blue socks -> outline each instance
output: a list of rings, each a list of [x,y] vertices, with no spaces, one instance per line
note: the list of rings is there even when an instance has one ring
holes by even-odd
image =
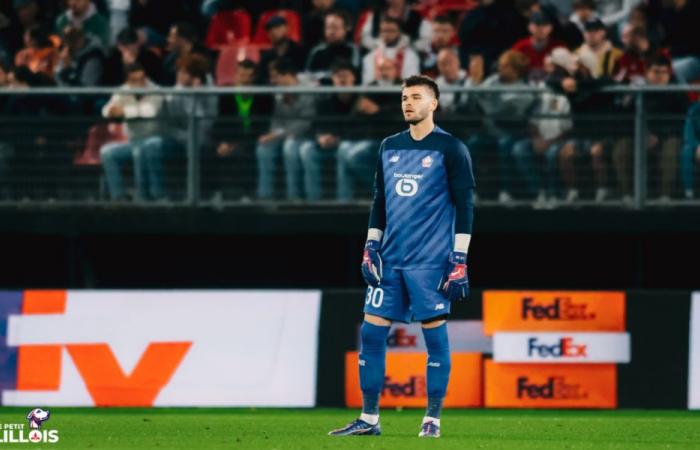
[[[361,326],[361,351],[359,355],[359,361],[360,383],[363,396],[363,414],[375,415],[379,414],[379,398],[383,389],[385,377],[385,361],[387,342],[387,337],[391,326],[378,326],[365,321]]]
[[[427,373],[427,382],[428,404],[425,416],[439,419],[442,407],[443,400],[446,394],[450,373],[451,365],[448,336],[447,331],[447,322],[436,328],[424,328],[422,329],[428,352]]]

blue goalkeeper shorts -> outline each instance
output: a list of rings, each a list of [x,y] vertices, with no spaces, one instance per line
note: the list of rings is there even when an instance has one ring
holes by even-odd
[[[368,286],[366,294],[364,312],[391,320],[408,323],[412,321],[422,321],[449,314],[450,310],[450,302],[437,290],[443,271],[442,269],[418,269],[414,270],[392,269],[385,268],[382,275],[381,284],[375,288]]]

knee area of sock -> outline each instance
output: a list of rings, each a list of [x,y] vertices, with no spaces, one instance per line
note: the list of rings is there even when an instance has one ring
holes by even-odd
[[[368,350],[381,350],[386,348],[386,341],[390,326],[378,326],[365,321],[361,326],[360,332],[361,336],[362,351],[364,352]]]
[[[432,328],[423,328],[422,330],[429,356],[430,355],[445,354],[449,354],[449,343],[447,329],[447,323],[443,323],[442,325]]]

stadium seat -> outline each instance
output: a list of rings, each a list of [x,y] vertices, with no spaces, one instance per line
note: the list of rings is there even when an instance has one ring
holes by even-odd
[[[355,27],[353,38],[353,42],[358,45],[360,45],[362,40],[362,29],[367,21],[369,17],[373,10],[367,9],[360,13],[356,22]]]
[[[249,59],[257,63],[259,61],[261,49],[266,47],[253,44],[233,46],[221,47],[216,65],[215,72],[216,84],[219,86],[229,86],[233,84],[235,80],[235,75],[238,62],[245,59]]]
[[[263,12],[260,16],[257,23],[253,43],[260,45],[270,45],[270,42],[267,33],[265,29],[265,25],[270,18],[274,16],[281,16],[287,21],[289,32],[289,37],[296,42],[300,42],[301,38],[301,20],[299,15],[296,11],[289,9],[277,9]]]
[[[103,123],[93,126],[89,129],[86,144],[82,151],[76,154],[73,161],[74,165],[79,166],[95,166],[101,164],[100,153],[101,146],[109,142],[123,142],[127,140],[123,124],[111,122],[113,123]]]
[[[222,11],[216,14],[211,20],[208,30],[205,42],[207,47],[211,49],[217,49],[222,46],[246,43],[250,41],[251,31],[252,27],[250,14],[242,9],[238,9],[230,11]]]
[[[443,0],[426,10],[426,18],[430,20],[441,15],[453,15],[462,16],[462,15],[478,6],[477,2],[473,0]]]

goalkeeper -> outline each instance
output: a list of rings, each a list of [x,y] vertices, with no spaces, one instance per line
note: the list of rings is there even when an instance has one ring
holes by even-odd
[[[361,269],[368,286],[361,329],[361,351],[359,357],[360,382],[363,396],[363,408],[360,417],[348,425],[328,434],[341,436],[382,434],[379,419],[379,400],[385,377],[386,340],[392,321],[420,321],[428,352],[427,369],[428,404],[419,437],[440,437],[440,413],[448,384],[451,367],[446,319],[450,312],[451,302],[468,297],[467,254],[472,231],[474,179],[469,152],[462,142],[434,124],[433,115],[438,106],[439,88],[433,80],[424,76],[411,76],[404,81],[402,92],[402,110],[409,129],[384,139],[380,146],[374,188],[374,198],[369,221],[369,228]]]

